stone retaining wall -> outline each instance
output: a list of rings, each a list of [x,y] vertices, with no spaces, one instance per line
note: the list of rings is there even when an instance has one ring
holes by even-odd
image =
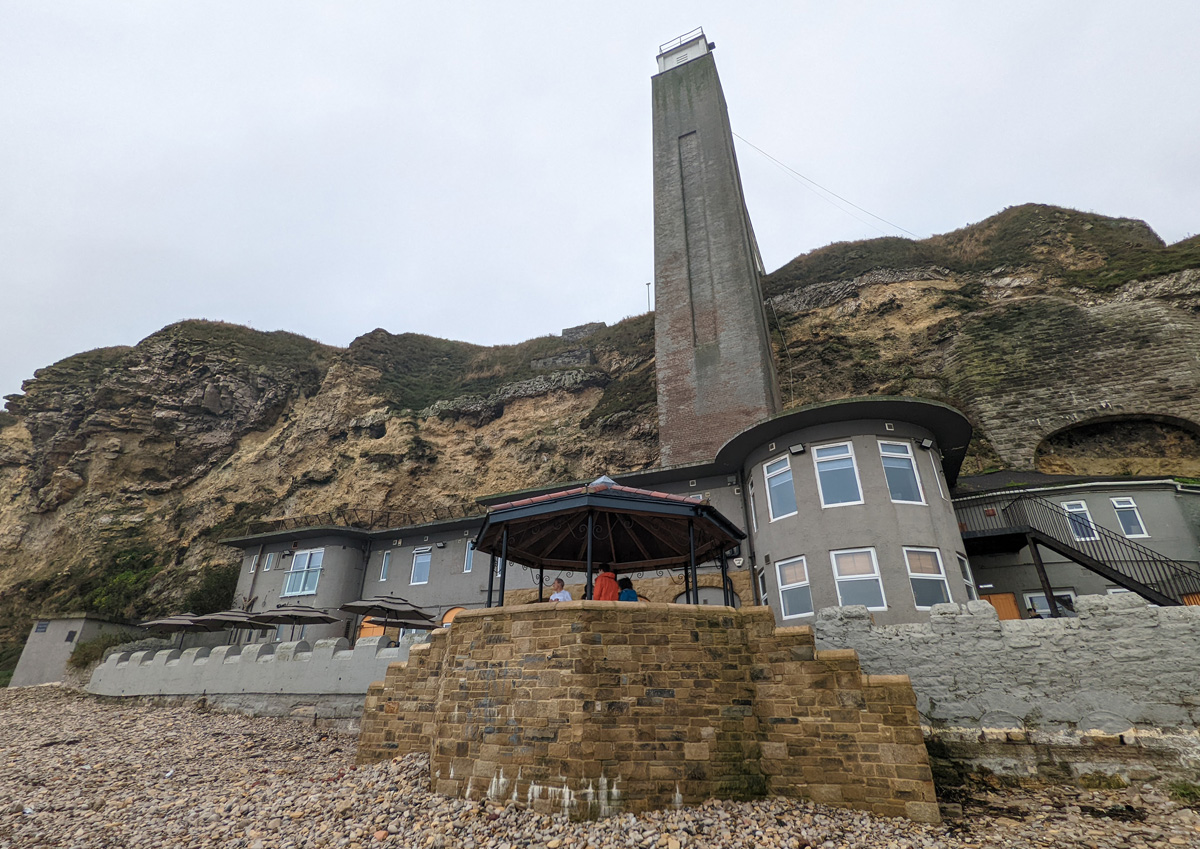
[[[1136,781],[1163,777],[1200,779],[1200,607],[1152,607],[1134,594],[1080,597],[1076,601],[1077,618],[1001,621],[987,602],[934,606],[929,623],[874,627],[864,607],[821,609],[814,624],[817,645],[856,649],[864,671],[873,674],[907,673],[917,696],[917,707],[930,735],[931,751],[963,766],[983,766],[995,772],[1060,780],[1096,772]]]
[[[192,699],[203,696],[212,707],[264,715],[287,715],[341,719],[361,715],[363,696],[370,684],[384,675],[389,664],[406,658],[413,641],[407,639],[398,646],[383,636],[359,639],[352,650],[345,638],[318,640],[312,647],[305,641],[226,646],[114,653],[96,667],[87,690],[95,695]]]
[[[588,817],[702,802],[708,798],[749,798],[771,794],[802,796],[823,802],[925,821],[939,820],[929,764],[908,679],[901,676],[863,676],[853,651],[815,651],[811,628],[776,628],[770,609],[579,601],[546,606],[518,606],[461,612],[451,629],[435,631],[430,644],[414,647],[407,663],[396,663],[367,694],[358,759],[365,763],[414,751],[430,752],[433,790],[469,798],[517,799],[535,809]]]

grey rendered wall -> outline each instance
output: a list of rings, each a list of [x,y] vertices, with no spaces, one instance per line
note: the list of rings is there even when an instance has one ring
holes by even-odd
[[[820,610],[814,625],[818,648],[855,648],[867,674],[909,674],[923,721],[936,736],[973,745],[991,740],[1022,745],[985,751],[991,769],[1017,772],[1037,768],[1036,746],[1058,748],[1041,751],[1040,759],[1079,758],[1109,772],[1150,768],[1200,776],[1200,607],[1151,607],[1134,595],[1086,596],[1077,600],[1078,619],[1001,621],[987,602],[936,606],[928,623],[887,626],[873,625],[864,607]]]
[[[411,639],[398,646],[381,636],[359,639],[352,650],[345,639],[318,640],[313,646],[304,641],[244,646],[114,653],[94,670],[88,691],[101,696],[238,696],[251,705],[255,696],[353,696],[360,705],[370,684],[383,678],[388,664],[407,659]]]
[[[881,625],[926,620],[930,612],[916,609],[903,552],[904,547],[938,548],[953,602],[968,601],[955,555],[963,552],[961,537],[935,451],[922,450],[916,443],[932,435],[924,429],[901,422],[891,422],[893,431],[882,421],[854,421],[799,430],[776,439],[773,451],[768,443],[748,455],[743,475],[753,483],[757,528],[753,539],[759,564],[765,564],[769,602],[782,624],[799,625],[813,621],[811,616],[782,620],[775,562],[805,555],[815,610],[839,604],[829,552],[853,548],[873,547],[876,552],[888,610],[873,613]],[[812,450],[818,446],[847,441],[852,443],[864,501],[861,505],[821,507]],[[878,446],[880,440],[911,443],[925,504],[898,504],[891,501]],[[789,456],[797,499],[798,515],[770,521],[763,466],[782,456]],[[806,446],[803,454],[790,455],[787,446],[802,443]]]
[[[240,604],[252,599],[251,611],[261,611],[282,604],[304,605],[333,611],[346,602],[358,599],[363,577],[363,542],[351,537],[332,535],[299,541],[294,545],[288,541],[271,543],[264,546],[255,573],[250,573],[250,563],[259,550],[256,545],[245,552],[235,603]],[[315,594],[284,596],[287,574],[296,553],[313,549],[323,549],[322,571],[318,579]],[[307,625],[304,631],[304,639],[311,641],[348,636],[349,622],[327,625]],[[269,571],[263,571],[267,553],[275,553],[275,563]],[[274,640],[273,632],[257,636],[257,640]],[[290,627],[285,627],[283,634],[287,638],[291,633]]]
[[[35,623],[26,642],[9,686],[13,687],[26,686],[62,681],[69,657],[78,643],[90,640],[104,633],[132,630],[118,624],[82,617],[75,618],[43,620],[48,622],[46,630],[39,634]]]
[[[1200,569],[1200,552],[1189,513],[1200,500],[1200,495],[1189,492],[1179,492],[1173,484],[1098,483],[1036,491],[1031,493],[1058,506],[1064,501],[1085,501],[1094,523],[1118,535],[1122,533],[1111,499],[1121,497],[1133,498],[1149,536],[1131,540],[1169,558]],[[971,562],[981,593],[1015,593],[1019,605],[1024,606],[1023,593],[1043,592],[1028,548],[1012,553],[971,556]],[[1051,584],[1055,589],[1072,590],[1078,595],[1105,593],[1116,585],[1047,549],[1039,548]],[[1006,504],[1020,493],[1012,493],[972,499],[960,499],[959,503],[969,505],[987,503]]]

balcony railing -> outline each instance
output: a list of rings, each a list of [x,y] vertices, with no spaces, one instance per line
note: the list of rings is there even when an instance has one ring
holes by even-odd
[[[364,530],[381,530],[427,524],[432,522],[475,517],[482,518],[486,511],[484,507],[474,503],[431,506],[423,511],[390,511],[359,509],[345,509],[253,522],[247,527],[247,535],[253,535],[323,526],[343,527]]]

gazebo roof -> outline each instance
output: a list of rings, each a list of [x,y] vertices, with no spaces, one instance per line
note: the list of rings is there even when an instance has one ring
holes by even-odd
[[[694,532],[695,562],[703,562],[738,544],[747,535],[712,506],[688,497],[618,485],[605,476],[589,485],[492,506],[476,540],[476,550],[501,556],[503,530],[507,529],[507,560],[536,568],[581,570],[588,561],[588,516],[593,516],[592,563],[620,572],[681,567],[690,563],[689,522]]]

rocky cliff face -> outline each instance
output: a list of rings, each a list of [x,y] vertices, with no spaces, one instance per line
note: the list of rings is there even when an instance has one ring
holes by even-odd
[[[0,642],[22,639],[37,611],[81,607],[117,615],[142,616],[172,609],[203,574],[232,562],[234,553],[216,543],[258,518],[357,507],[427,514],[432,507],[462,504],[479,495],[654,466],[658,459],[652,316],[496,349],[376,329],[339,350],[296,336],[204,322],[175,324],[131,347],[85,352],[39,371],[0,415],[0,624]],[[798,258],[764,281],[783,395],[787,406],[872,393],[905,394],[945,400],[968,413],[978,433],[966,472],[1008,467],[1072,473],[1200,475],[1200,238],[1165,247],[1144,223],[1026,205],[951,234],[917,242],[892,238],[830,246]]]

